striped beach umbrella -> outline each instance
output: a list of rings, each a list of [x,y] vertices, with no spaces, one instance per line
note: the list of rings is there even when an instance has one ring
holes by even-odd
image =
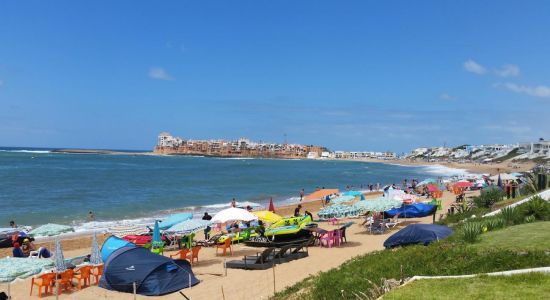
[[[64,258],[63,253],[61,248],[61,244],[59,239],[56,239],[55,244],[55,249],[56,247],[55,254],[55,264],[56,272],[62,272],[66,270],[67,269],[66,267]]]
[[[102,262],[100,251],[96,235],[95,231],[92,238],[92,246],[90,260],[90,264],[97,265],[101,264]]]

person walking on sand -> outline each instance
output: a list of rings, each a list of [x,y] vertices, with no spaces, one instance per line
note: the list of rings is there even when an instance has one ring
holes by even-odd
[[[300,192],[300,201],[302,201],[305,193],[303,187]]]

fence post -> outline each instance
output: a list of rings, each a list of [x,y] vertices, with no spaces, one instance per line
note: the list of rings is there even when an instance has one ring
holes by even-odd
[[[136,300],[136,284],[137,283],[133,282],[133,292],[134,300]]]
[[[224,257],[224,264],[223,262],[224,268],[224,277],[227,277],[227,269],[226,264],[226,260]]]
[[[10,282],[8,282],[7,297],[8,300],[11,300],[11,291]]]

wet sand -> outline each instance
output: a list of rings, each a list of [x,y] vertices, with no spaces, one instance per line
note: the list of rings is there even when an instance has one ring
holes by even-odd
[[[240,260],[243,255],[254,255],[264,249],[249,247],[242,245],[233,245],[233,255],[225,257],[216,255],[216,248],[203,248],[199,254],[199,263],[193,266],[193,271],[201,283],[189,289],[181,290],[185,295],[193,300],[208,299],[266,299],[273,294],[274,289],[279,291],[309,276],[338,266],[353,257],[377,250],[382,250],[384,240],[400,228],[394,229],[381,235],[372,235],[367,233],[366,228],[360,225],[363,219],[348,219],[356,223],[347,229],[348,242],[339,247],[329,248],[309,247],[309,257],[278,265],[274,269],[250,271],[244,270],[228,269],[226,277],[223,266],[224,260]],[[59,299],[81,299],[85,300],[110,299],[133,299],[133,295],[106,290],[95,286],[68,294],[61,294]],[[88,254],[91,243],[90,236],[62,241],[65,257],[70,257]],[[10,286],[13,299],[38,299],[36,292],[29,298],[30,278],[23,280],[18,280]],[[322,206],[321,201],[309,201],[302,204],[302,210],[317,212]],[[438,216],[447,210],[448,206],[454,201],[454,195],[445,191],[443,199],[443,211],[438,211]],[[184,299],[180,294],[175,293],[159,297],[136,296],[139,299]],[[407,220],[403,225],[411,223],[432,223],[432,216]],[[277,212],[282,215],[291,215],[296,207],[292,206],[276,208]],[[329,230],[340,227],[320,222],[319,227]],[[0,284],[0,292],[7,289],[6,284]],[[202,238],[202,233],[198,232],[198,239]],[[166,256],[177,252],[165,252]],[[45,298],[55,299],[51,294]],[[349,221],[345,219],[340,223]]]

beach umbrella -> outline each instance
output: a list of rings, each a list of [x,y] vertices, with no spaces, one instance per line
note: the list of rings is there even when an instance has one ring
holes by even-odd
[[[63,254],[61,247],[61,244],[59,239],[56,239],[55,244],[55,266],[56,272],[62,272],[66,270],[65,260]]]
[[[433,184],[429,184],[427,187],[428,191],[430,192],[439,191],[439,190],[438,186]]]
[[[273,223],[278,221],[282,219],[282,217],[270,211],[262,210],[264,211],[257,211],[251,212],[260,219],[265,222]]]
[[[109,232],[113,235],[121,238],[127,235],[140,235],[144,234],[149,233],[149,228],[148,230],[145,226],[131,225],[120,225],[113,227],[109,228]]]
[[[270,197],[270,201],[268,210],[271,212],[275,212],[275,208],[273,202],[272,197]]]
[[[244,209],[230,207],[219,212],[212,218],[212,223],[223,223],[237,221],[244,221],[246,222],[258,219],[256,216]]]
[[[470,188],[473,184],[471,182],[467,181],[460,181],[456,182],[453,186],[460,188]]]
[[[175,225],[166,230],[166,232],[188,234],[205,228],[212,224],[213,223],[209,220],[191,219],[190,220],[186,220]]]
[[[158,220],[155,220],[155,222],[152,239],[152,244],[156,242],[156,243],[160,243],[161,241],[160,229],[159,227]]]
[[[417,184],[417,186],[427,185],[431,183],[437,183],[437,180],[432,178],[427,178],[429,179],[426,179]]]
[[[174,225],[189,219],[192,219],[193,215],[192,213],[176,213],[178,214],[173,214],[168,216],[168,217],[163,219],[159,225],[159,229],[164,230],[168,229],[169,228]]]
[[[98,265],[102,263],[101,255],[97,239],[97,238],[95,231],[92,237],[92,246],[90,260],[90,264],[94,265]]]

